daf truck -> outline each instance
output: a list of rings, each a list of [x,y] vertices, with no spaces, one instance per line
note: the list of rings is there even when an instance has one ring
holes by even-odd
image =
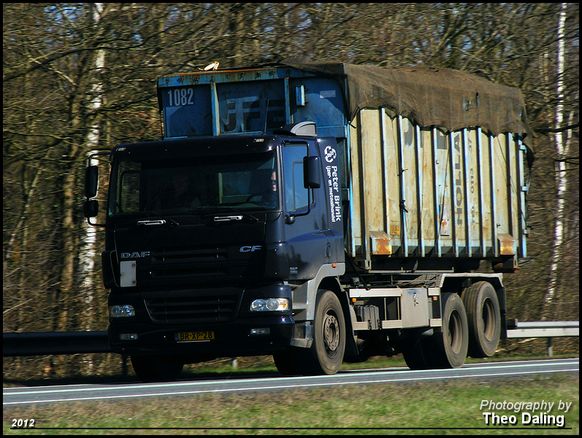
[[[526,253],[527,224],[526,199],[530,149],[524,142],[528,132],[524,101],[519,90],[459,71],[419,67],[395,69],[327,62],[323,63],[293,63],[168,75],[156,81],[164,138],[154,141],[120,144],[109,151],[107,176],[95,163],[99,151],[88,158],[84,212],[90,224],[105,226],[105,248],[102,254],[103,281],[108,290],[109,336],[112,351],[129,356],[137,376],[144,381],[176,379],[184,364],[224,357],[271,355],[283,375],[335,374],[344,361],[361,361],[372,355],[402,354],[411,369],[461,367],[467,357],[491,357],[506,334],[506,294],[502,274],[514,272]],[[108,178],[107,203],[97,202],[98,181]]]

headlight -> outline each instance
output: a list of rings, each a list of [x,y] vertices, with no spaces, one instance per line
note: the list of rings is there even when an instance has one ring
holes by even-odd
[[[131,305],[113,305],[115,306],[110,306],[109,311],[110,318],[129,317],[134,317],[135,315],[135,310],[133,306]]]
[[[289,300],[285,298],[271,298],[267,299],[259,299],[255,300],[251,303],[250,310],[253,311],[285,311],[289,309]]]

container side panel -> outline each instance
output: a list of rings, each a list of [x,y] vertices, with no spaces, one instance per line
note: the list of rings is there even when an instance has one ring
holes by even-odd
[[[472,222],[470,214],[472,209],[469,180],[470,171],[469,170],[471,147],[469,137],[468,129],[463,129],[462,134],[462,151],[463,195],[464,201],[463,205],[464,209],[465,227],[465,241],[463,245],[464,255],[471,257],[473,253],[472,251],[471,242],[472,237],[471,232],[471,224]]]
[[[416,215],[418,222],[417,230],[418,248],[417,255],[420,257],[425,257],[426,253],[425,246],[425,239],[423,233],[423,213],[422,209],[423,187],[422,158],[422,146],[423,140],[420,128],[418,125],[414,125],[415,133],[415,161],[416,183]]]
[[[422,232],[425,243],[425,250],[427,255],[434,250],[435,244],[434,215],[433,174],[433,160],[431,144],[431,134],[430,130],[421,130],[420,156],[421,162],[422,199],[421,203],[422,217]]]
[[[527,257],[527,247],[526,238],[527,234],[526,211],[526,191],[527,189],[525,181],[525,172],[526,174],[525,164],[526,156],[525,158],[526,148],[522,143],[521,139],[518,139],[518,149],[517,170],[518,176],[519,202],[520,206],[519,211],[519,229],[520,233],[519,238],[519,248],[518,257]]]
[[[430,142],[432,165],[432,173],[433,177],[432,186],[433,202],[432,210],[433,208],[434,221],[433,225],[435,241],[435,250],[432,255],[436,257],[441,257],[442,253],[441,248],[441,240],[440,235],[441,219],[442,213],[440,208],[439,199],[438,160],[437,161],[438,153],[438,138],[439,132],[435,126],[430,129],[431,135],[431,144]]]
[[[516,242],[516,247],[519,243],[519,196],[520,192],[519,181],[519,173],[517,169],[518,163],[518,158],[517,149],[518,145],[515,139],[515,135],[508,135],[509,164],[508,168],[509,188],[508,188],[511,192],[511,234]]]
[[[465,217],[465,191],[463,173],[464,162],[463,161],[463,154],[464,150],[461,131],[458,131],[452,134],[454,163],[453,175],[454,183],[454,195],[455,235],[456,245],[460,254],[466,255],[465,249],[466,235],[465,228],[466,224]]]
[[[449,143],[446,135],[437,129],[436,134],[437,142],[436,157],[437,201],[439,205],[440,219],[439,217],[440,226],[439,231],[442,253],[443,256],[452,249],[452,229],[451,206],[450,181],[450,161],[449,157],[450,151]]]
[[[365,216],[366,220],[365,231],[384,231],[384,211],[383,204],[384,200],[383,185],[382,152],[381,147],[382,135],[380,127],[380,116],[378,110],[361,110],[361,117],[362,129],[360,130],[361,134],[361,141],[363,152],[362,156],[364,173],[364,196]]]
[[[472,254],[482,256],[480,245],[481,225],[481,214],[479,196],[480,192],[478,158],[477,135],[476,130],[472,129],[467,131],[467,157],[468,161],[467,192],[469,199],[469,207],[470,230]]]
[[[390,219],[389,208],[390,202],[389,195],[388,176],[387,153],[386,149],[388,144],[386,127],[387,125],[387,120],[389,117],[385,110],[382,107],[379,111],[381,135],[381,147],[382,169],[383,199],[384,231],[390,237]]]
[[[350,229],[352,236],[352,254],[370,266],[371,232],[382,231],[388,233],[391,257],[449,257],[494,258],[500,256],[500,240],[504,241],[507,235],[512,236],[517,255],[522,256],[521,246],[525,246],[521,229],[523,220],[522,213],[523,160],[518,138],[504,133],[497,136],[482,132],[479,128],[446,133],[430,128],[420,129],[410,120],[382,110],[361,110],[350,126],[352,186],[353,193]]]
[[[351,212],[350,222],[351,244],[350,250],[352,257],[357,257],[356,251],[362,244],[360,212],[361,212],[360,179],[359,165],[360,161],[359,156],[359,146],[358,127],[359,119],[357,116],[351,121],[350,128],[350,148],[351,170],[352,197],[350,206]]]
[[[400,218],[399,195],[398,144],[398,131],[396,118],[386,117],[384,119],[385,123],[384,128],[385,135],[384,152],[384,158],[386,166],[386,179],[388,206],[389,228],[388,233],[391,239],[392,249],[393,253],[400,249],[401,245],[401,223]]]
[[[418,221],[417,198],[417,181],[415,141],[415,126],[407,119],[402,117],[403,160],[402,175],[402,179],[405,203],[403,204],[406,230],[406,234],[408,241],[408,251],[409,255],[418,255]]]
[[[483,219],[482,230],[486,256],[493,256],[494,247],[494,242],[492,242],[492,200],[491,181],[490,164],[491,160],[489,142],[489,136],[485,133],[481,132],[480,139],[481,164],[480,169],[482,182],[480,192],[483,200],[482,205],[482,217]]]
[[[497,193],[497,181],[498,177],[496,174],[497,170],[494,161],[496,156],[495,145],[495,136],[491,132],[488,136],[489,163],[488,161],[490,180],[490,185],[491,189],[490,194],[491,216],[491,232],[492,252],[491,256],[495,257],[499,255],[497,240],[498,221],[497,220],[497,201],[496,197]]]
[[[495,222],[496,235],[505,234],[511,234],[509,227],[508,196],[507,160],[505,134],[501,134],[494,137],[493,146],[493,162],[495,177]],[[497,241],[493,243],[497,247]]]

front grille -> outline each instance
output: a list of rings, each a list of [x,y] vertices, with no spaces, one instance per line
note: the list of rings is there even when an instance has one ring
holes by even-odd
[[[145,298],[145,305],[153,321],[170,323],[221,322],[229,321],[235,318],[241,294],[237,293],[221,294],[192,292],[185,294],[153,297]]]
[[[151,278],[170,278],[191,277],[206,276],[210,275],[214,276],[224,274],[227,260],[227,254],[226,249],[216,248],[210,249],[191,250],[181,251],[164,251],[154,252],[151,259],[150,274]]]

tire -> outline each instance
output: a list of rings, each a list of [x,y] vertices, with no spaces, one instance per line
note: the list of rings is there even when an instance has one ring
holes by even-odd
[[[311,361],[308,361],[307,370],[310,374],[325,374],[329,375],[337,373],[342,364],[345,351],[346,341],[346,326],[342,306],[337,296],[331,290],[326,290],[319,297],[316,310],[314,325],[314,338],[311,350]]]
[[[426,343],[419,334],[415,336],[405,337],[400,342],[400,351],[401,351],[407,366],[412,370],[423,370],[432,368],[427,354],[428,353]]]
[[[314,325],[314,337],[310,349],[294,348],[292,347],[285,351],[273,354],[276,367],[282,375],[308,375],[335,374],[342,365],[346,344],[346,326],[342,307],[338,298],[332,291],[326,290],[318,296]]]
[[[485,281],[479,281],[464,290],[461,296],[466,309],[468,321],[469,333],[469,356],[477,358],[491,357],[495,352],[499,343],[501,332],[501,323],[500,306],[496,291],[490,283]]]
[[[131,361],[134,371],[140,380],[147,382],[175,380],[181,372],[184,364],[174,359],[156,356],[131,356]]]
[[[426,347],[424,351],[425,357],[431,368],[457,368],[463,365],[468,352],[469,336],[467,317],[464,305],[462,299],[455,293],[447,293],[442,295],[443,308],[442,319],[442,328],[427,340]]]

